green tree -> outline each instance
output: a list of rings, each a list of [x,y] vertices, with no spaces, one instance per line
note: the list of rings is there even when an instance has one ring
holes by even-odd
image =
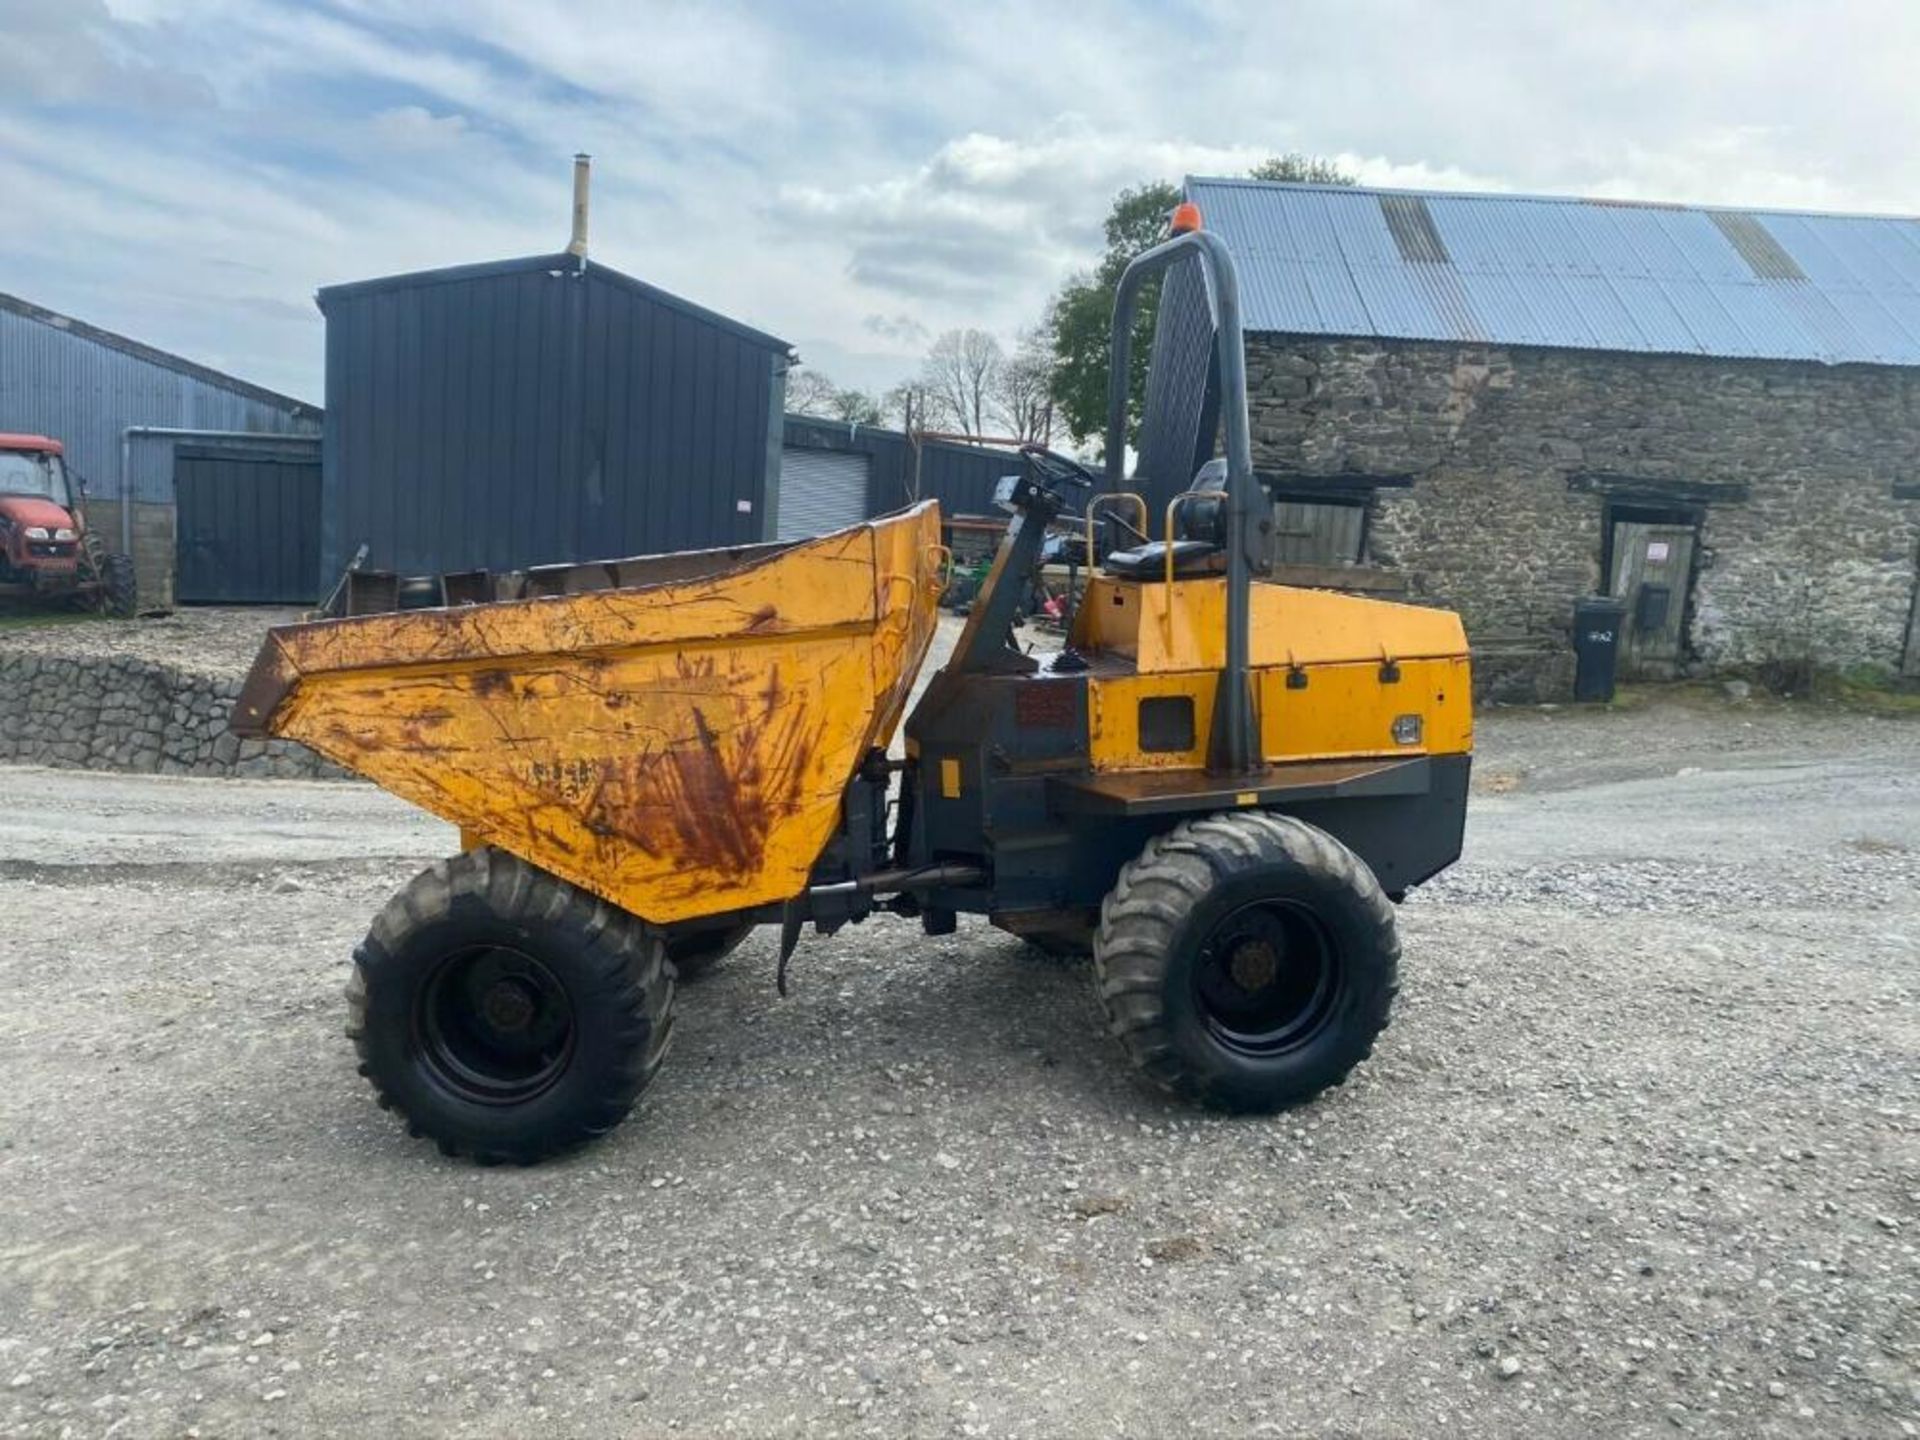
[[[1163,181],[1123,190],[1116,199],[1105,223],[1106,250],[1095,271],[1074,276],[1052,300],[1043,326],[1054,359],[1048,389],[1064,429],[1079,442],[1103,434],[1105,427],[1114,288],[1128,263],[1161,239],[1169,212],[1179,202],[1180,188]],[[1132,361],[1134,393],[1142,396],[1159,290],[1155,282],[1144,289],[1136,307]],[[1137,438],[1137,404],[1128,439]]]
[[[1105,224],[1106,250],[1093,272],[1075,275],[1051,300],[1042,329],[1053,359],[1048,388],[1061,424],[1078,441],[1104,436],[1114,289],[1128,262],[1163,239],[1168,214],[1181,198],[1180,187],[1164,182],[1154,182],[1123,190],[1116,198]],[[1159,295],[1157,280],[1144,286],[1136,306],[1130,371],[1129,443],[1137,443]],[[1252,169],[1251,178],[1351,185],[1357,180],[1328,159],[1291,153],[1270,158]]]
[[[1249,177],[1256,180],[1312,183],[1350,186],[1357,184],[1357,177],[1345,171],[1334,161],[1298,152],[1288,152],[1260,162],[1250,170]]]

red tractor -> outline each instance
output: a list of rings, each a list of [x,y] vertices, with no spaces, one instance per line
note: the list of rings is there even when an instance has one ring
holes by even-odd
[[[87,526],[80,498],[66,468],[62,443],[42,436],[0,433],[0,596],[23,596],[36,600],[63,599],[118,617],[132,617],[138,605],[132,557],[109,552],[101,535]]]

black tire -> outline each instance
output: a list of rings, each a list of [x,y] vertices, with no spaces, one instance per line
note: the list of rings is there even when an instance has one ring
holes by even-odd
[[[750,924],[742,924],[733,927],[700,931],[669,941],[667,945],[667,956],[681,981],[689,981],[701,978],[716,968],[744,942],[754,927]]]
[[[533,1163],[605,1134],[623,1119],[662,1063],[671,1038],[674,979],[660,934],[646,923],[513,856],[485,847],[436,864],[417,876],[382,909],[358,950],[348,988],[349,1034],[383,1107],[400,1112],[413,1134],[432,1137],[448,1155],[467,1155],[482,1163]]]
[[[1093,954],[1093,941],[1090,933],[1083,931],[1045,931],[1024,934],[1021,938],[1032,948],[1053,959],[1071,961],[1086,959]]]
[[[106,556],[102,570],[101,608],[103,613],[114,618],[129,619],[134,617],[138,610],[137,578],[132,558],[126,554],[113,553]]]
[[[86,530],[82,536],[83,579],[90,581],[94,587],[79,594],[78,601],[81,608],[90,608],[103,615],[115,618],[132,618],[137,612],[138,604],[136,572],[130,555],[108,552],[105,542],[97,532]]]
[[[1123,871],[1104,905],[1095,945],[1095,977],[1110,1026],[1140,1070],[1177,1095],[1224,1110],[1267,1112],[1296,1105],[1343,1081],[1386,1026],[1397,989],[1399,948],[1392,908],[1366,863],[1326,833],[1297,819],[1261,813],[1230,813],[1184,823],[1150,843]]]

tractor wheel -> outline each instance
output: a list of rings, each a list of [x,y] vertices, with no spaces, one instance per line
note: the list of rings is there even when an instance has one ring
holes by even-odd
[[[83,564],[92,588],[82,590],[79,597],[82,608],[91,608],[103,615],[115,618],[133,618],[138,609],[136,573],[130,556],[108,551],[104,541],[96,531],[83,531],[81,550]]]
[[[750,923],[731,927],[699,931],[667,942],[666,954],[681,982],[701,978],[720,965],[750,934],[754,927]]]
[[[102,572],[103,587],[100,593],[100,607],[103,613],[113,618],[130,619],[136,615],[138,608],[136,572],[130,555],[113,553],[106,556]]]
[[[383,1107],[399,1111],[413,1134],[432,1137],[447,1155],[467,1155],[482,1163],[531,1163],[605,1134],[624,1118],[663,1060],[670,1040],[674,979],[659,933],[640,920],[513,856],[483,847],[435,865],[414,878],[381,911],[354,957],[347,1029]]]
[[[1187,822],[1153,841],[1123,871],[1104,905],[1095,946],[1095,973],[1106,1018],[1136,1066],[1164,1087],[1188,1099],[1231,1111],[1272,1111],[1300,1103],[1344,1080],[1386,1026],[1397,987],[1399,948],[1392,909],[1370,869],[1354,853],[1322,831],[1297,819],[1260,813],[1233,813]]]

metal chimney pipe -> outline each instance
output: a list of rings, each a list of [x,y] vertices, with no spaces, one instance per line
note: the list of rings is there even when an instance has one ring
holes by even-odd
[[[589,199],[591,156],[585,153],[577,153],[574,158],[572,219],[571,238],[566,252],[584,262],[588,249]]]

